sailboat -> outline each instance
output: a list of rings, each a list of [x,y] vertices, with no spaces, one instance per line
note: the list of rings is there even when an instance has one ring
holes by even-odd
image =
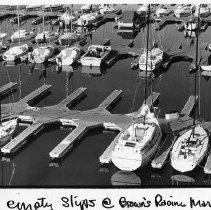
[[[139,64],[139,68],[141,71],[145,71],[147,67],[147,72],[148,71],[153,71],[157,69],[161,66],[163,59],[164,54],[163,50],[159,48],[158,43],[154,43],[151,49],[147,49],[145,48],[144,47],[143,52],[140,53]],[[147,62],[147,66],[146,65]]]
[[[0,99],[0,147],[4,146],[4,145],[9,142],[16,129],[18,123],[17,119],[2,120],[1,113],[1,98]],[[0,96],[1,97],[1,95]]]
[[[31,59],[30,57],[31,62],[39,63],[43,63],[47,61],[48,59],[52,57],[55,49],[53,45],[48,45],[46,46],[41,46],[33,50],[33,52],[31,54]]]
[[[28,45],[26,44],[20,45],[21,37],[20,23],[19,18],[19,8],[17,5],[18,17],[18,32],[19,36],[18,37],[19,45],[17,46],[12,47],[3,54],[3,60],[6,61],[15,61],[21,59],[19,58],[27,54],[28,49]]]
[[[123,130],[119,137],[115,146],[111,154],[111,159],[115,166],[121,170],[128,171],[133,171],[147,164],[152,158],[157,150],[161,140],[162,134],[160,126],[157,118],[154,113],[146,103],[146,87],[145,88],[145,103],[142,105],[140,114],[137,117],[127,129]],[[149,24],[150,8],[149,4],[148,15],[148,23],[147,32],[149,32]],[[147,66],[148,58],[145,63],[146,69],[145,71],[147,76]],[[147,50],[148,48],[148,38],[147,39]],[[147,78],[146,80],[146,85],[147,87]],[[147,33],[148,37],[149,37],[149,33]]]
[[[81,37],[80,34],[72,31],[73,26],[72,25],[72,21],[73,21],[71,17],[72,17],[72,7],[71,10],[71,15],[69,15],[69,19],[67,16],[65,20],[64,19],[65,23],[65,33],[60,36],[59,39],[59,43],[62,45],[70,45],[74,43],[75,42],[79,41]],[[68,31],[67,27],[69,24],[69,20],[71,24],[71,29],[72,30]],[[67,14],[67,11],[66,12]]]
[[[173,146],[171,153],[171,164],[173,168],[183,173],[186,172],[191,171],[198,165],[199,165],[205,156],[207,152],[209,145],[209,137],[207,133],[204,128],[200,125],[196,125],[195,113],[194,112],[193,124],[192,128],[187,130],[187,131],[178,138]],[[196,56],[196,70],[198,70],[198,46],[199,32],[199,28],[198,26],[197,32]],[[198,25],[200,24],[199,23],[200,5],[198,11]],[[195,96],[196,94],[196,74],[195,76]]]
[[[37,35],[35,38],[36,43],[47,42],[49,42],[58,38],[59,37],[59,33],[57,32],[55,32],[45,31],[44,11],[43,9],[43,32],[38,34]]]
[[[74,46],[76,47],[71,47],[63,49],[59,54],[58,56],[57,54],[56,60],[57,64],[62,65],[67,65],[65,66],[71,65],[77,61],[79,59],[81,50],[78,47]]]

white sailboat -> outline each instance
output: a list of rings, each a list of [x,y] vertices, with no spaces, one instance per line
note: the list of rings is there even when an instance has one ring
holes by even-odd
[[[147,71],[153,71],[161,66],[163,59],[163,50],[162,50],[158,47],[154,47],[150,50],[148,50],[148,54],[146,49],[144,49],[144,52],[140,55],[139,64],[139,68],[140,70],[145,71],[147,69]],[[146,66],[146,61],[147,63],[147,67]],[[148,60],[147,58],[148,56]]]
[[[157,150],[161,140],[162,134],[158,121],[154,114],[147,105],[143,105],[141,113],[142,118],[141,122],[132,123],[125,131],[123,131],[118,140],[111,155],[111,159],[115,166],[122,170],[129,171],[133,171],[147,164],[152,158]]]
[[[28,60],[31,60],[31,62],[39,63],[43,63],[47,61],[47,60],[53,56],[54,50],[54,46],[52,45],[48,45],[46,46],[41,46],[37,48],[34,49],[31,55],[31,58]]]
[[[77,47],[69,47],[71,48],[66,48],[62,50],[59,54],[58,56],[57,54],[56,60],[57,64],[62,65],[67,66],[71,65],[78,60],[80,56],[80,52],[81,52],[79,48]]]
[[[183,173],[183,172],[187,172],[192,170],[198,165],[199,165],[205,156],[207,152],[209,144],[209,137],[207,133],[201,125],[196,125],[195,113],[194,112],[193,124],[193,128],[189,129],[183,134],[178,138],[173,146],[171,153],[171,164],[173,168]],[[199,28],[197,31],[196,58],[196,70],[198,70],[198,46],[199,32]],[[200,6],[199,5],[198,14],[198,24],[199,22]],[[196,94],[196,73],[195,75],[195,96]]]
[[[103,5],[100,9],[100,13],[103,15],[107,14],[111,14],[117,12],[117,10],[113,7],[110,5]]]
[[[194,132],[191,128],[183,134],[183,135],[178,138],[173,147],[171,154],[171,164],[173,168],[183,173],[189,171],[193,170],[202,161],[206,154],[208,147],[209,138],[207,132],[199,125],[194,128]]]
[[[26,41],[31,39],[35,37],[35,33],[32,31],[28,31],[24,29],[25,30],[21,30],[14,32],[12,36],[11,37],[11,42],[18,42],[20,38],[20,41]]]
[[[1,123],[0,128],[0,147],[1,147],[7,143],[11,138],[15,131],[17,126],[17,119],[11,119],[13,120],[6,121]]]
[[[59,34],[60,33],[56,32],[45,31],[45,24],[44,13],[44,9],[43,11],[43,27],[42,25],[43,30],[42,33],[38,33],[36,37],[35,38],[36,43],[47,42],[49,42],[58,38],[59,36]]]
[[[3,55],[3,60],[6,61],[15,61],[21,59],[19,58],[27,54],[28,49],[28,45],[26,44],[20,45],[21,37],[21,34],[19,18],[19,8],[17,5],[18,17],[18,35],[19,35],[18,37],[19,45],[17,46],[12,47],[6,51]]]
[[[26,44],[21,45],[12,47],[3,54],[3,60],[6,61],[16,61],[20,59],[20,57],[21,57],[27,54],[28,49],[28,45]]]

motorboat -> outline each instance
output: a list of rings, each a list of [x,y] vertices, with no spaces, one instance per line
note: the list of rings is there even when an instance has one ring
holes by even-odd
[[[162,134],[157,118],[155,116],[154,112],[151,112],[150,107],[146,104],[142,106],[140,115],[138,119],[134,122],[126,129],[120,133],[111,155],[111,160],[115,166],[121,170],[128,171],[134,171],[145,165],[150,162],[155,154],[159,146],[161,140]]]
[[[208,5],[204,5],[200,7],[200,17],[208,17],[210,14],[210,7],[209,9]]]
[[[105,63],[106,60],[109,56],[111,52],[111,48],[110,46],[94,45],[90,45],[86,53],[81,57],[81,64],[84,66],[100,66]]]
[[[30,56],[29,60],[32,62],[39,63],[43,63],[49,59],[50,58],[51,58],[54,52],[54,46],[52,45],[48,45],[46,46],[42,46],[35,49],[33,51]]]
[[[19,59],[21,59],[19,58],[27,54],[28,49],[28,45],[26,44],[23,45],[17,46],[12,47],[3,54],[3,60],[6,61],[15,61]]]
[[[115,13],[118,11],[111,6],[110,5],[106,5],[106,6],[101,7],[100,12],[102,15]]]
[[[161,8],[157,8],[155,13],[157,17],[160,17],[167,16],[172,13],[172,10],[170,8],[164,7],[159,7]]]
[[[79,41],[81,39],[81,35],[79,33],[73,32],[66,32],[60,36],[58,40],[59,40],[59,44],[64,45],[70,45],[74,43],[75,42]]]
[[[90,4],[84,4],[81,8],[81,12],[84,13],[90,12],[92,9],[92,5]]]
[[[142,54],[140,55],[139,62],[139,69],[143,71],[146,71],[146,62],[147,64],[147,71],[153,71],[161,66],[163,59],[163,50],[157,47],[155,47],[150,50],[148,50],[148,55],[146,49],[144,49]],[[149,57],[147,62],[147,56]]]
[[[186,17],[192,14],[192,8],[189,6],[180,5],[175,9],[174,14],[176,17]]]
[[[0,128],[0,147],[4,146],[12,137],[12,136],[14,133],[16,129],[18,122],[17,124],[17,119],[11,119],[13,120],[9,120],[1,123]]]
[[[49,42],[53,40],[58,39],[59,35],[59,33],[57,32],[44,31],[44,32],[37,34],[37,36],[35,38],[36,43],[47,42]]]
[[[22,30],[18,30],[20,31],[17,31],[14,33],[13,34],[11,37],[11,41],[14,42],[18,42],[20,39],[21,43],[22,41],[26,41],[31,39],[35,37],[35,33],[32,31]]]
[[[79,48],[77,47],[69,47],[71,48],[66,48],[62,50],[59,54],[58,56],[57,54],[56,60],[57,64],[66,66],[71,65],[78,60],[80,56],[80,52],[81,52]]]
[[[93,24],[95,22],[103,18],[102,14],[98,13],[100,12],[97,12],[93,13],[85,14],[81,16],[80,17],[77,21],[77,25],[80,26],[89,26]]]
[[[185,172],[192,171],[196,166],[200,164],[204,157],[206,156],[208,148],[209,138],[207,133],[201,125],[197,125],[197,126],[188,130],[177,139],[173,146],[171,153],[171,164],[174,169],[183,173]]]

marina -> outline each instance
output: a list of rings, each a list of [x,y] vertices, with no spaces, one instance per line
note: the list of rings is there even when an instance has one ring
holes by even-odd
[[[18,123],[15,134],[0,148],[1,162],[5,176],[9,176],[9,170],[16,165],[12,186],[99,186],[124,185],[161,186],[172,186],[176,180],[177,185],[186,180],[186,174],[192,185],[204,185],[209,182],[207,177],[211,172],[211,157],[210,150],[205,150],[202,162],[198,162],[194,170],[183,173],[174,168],[171,161],[172,151],[178,139],[189,131],[197,136],[201,126],[209,137],[211,129],[210,94],[209,53],[210,15],[201,18],[200,33],[195,29],[187,29],[188,23],[192,24],[192,18],[197,12],[188,9],[185,18],[175,12],[178,5],[166,5],[166,15],[160,14],[156,7],[150,15],[146,12],[145,16],[135,20],[141,12],[136,5],[111,5],[115,10],[104,8],[108,13],[102,11],[103,6],[98,5],[92,10],[84,13],[91,14],[101,10],[102,14],[93,22],[87,19],[87,23],[78,26],[77,21],[83,14],[80,5],[59,6],[58,11],[36,10],[28,10],[23,7],[11,9],[2,9],[0,14],[2,36],[0,53],[2,58],[0,70],[1,119],[3,123],[16,119]],[[135,125],[145,125],[146,116],[142,113],[146,104],[157,119],[162,133],[161,140],[152,139],[153,153],[147,153],[149,162],[141,168],[136,169],[132,172],[123,173],[114,160],[114,151],[124,134]],[[162,54],[161,61],[157,68],[151,66],[146,59],[140,69],[140,62],[143,52],[152,59],[156,59],[147,50],[158,49],[158,44]],[[74,39],[62,45],[58,38],[65,33],[79,35],[80,39]],[[65,12],[74,16],[74,21],[69,20],[69,24],[63,24],[60,18]],[[5,53],[14,47],[19,47],[12,50],[18,55],[14,59],[10,57],[13,53]],[[191,146],[184,149],[181,145],[181,153],[191,148],[191,155],[196,149]],[[123,28],[117,27],[119,20],[127,21]],[[127,148],[136,148],[132,141],[125,144]],[[36,41],[36,36],[43,33],[43,40]],[[187,30],[193,31],[195,35],[186,36]],[[197,46],[202,49],[197,57],[196,50]],[[139,134],[134,134],[135,137],[143,135],[139,129]],[[209,67],[201,69],[200,65],[205,65]],[[194,141],[191,136],[187,143]],[[127,19],[125,14],[133,14]],[[79,51],[67,51],[71,48]],[[39,55],[34,50],[39,48]],[[40,172],[47,175],[41,177]],[[153,144],[158,144],[154,150]],[[68,61],[61,61],[64,57]]]

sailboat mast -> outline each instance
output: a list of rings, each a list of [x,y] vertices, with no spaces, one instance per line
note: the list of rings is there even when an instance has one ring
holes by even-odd
[[[44,11],[44,7],[43,10],[43,26],[42,24],[43,30],[43,37],[45,34],[45,22]]]
[[[18,26],[19,40],[19,46],[20,44],[20,26],[19,13],[19,6],[17,4],[17,8],[18,22]]]
[[[196,39],[197,37],[196,42],[196,61],[195,59],[196,64],[195,62],[196,69],[194,81],[194,101],[196,104],[196,100],[197,84],[197,80],[196,75],[198,71],[198,50],[199,40],[200,24],[200,5],[198,5],[198,11],[196,11],[197,21],[197,28]],[[193,123],[193,137],[194,135],[195,126],[196,120],[196,111],[194,112]]]
[[[146,54],[146,63],[145,76],[146,80],[145,91],[144,100],[146,105],[147,90],[147,73],[148,61],[148,57],[149,43],[149,28],[150,14],[150,4],[148,5],[148,9],[147,24],[147,47],[146,51],[147,49]]]
[[[73,7],[73,3],[71,6],[71,34],[72,32],[72,17],[73,17],[72,13]]]

